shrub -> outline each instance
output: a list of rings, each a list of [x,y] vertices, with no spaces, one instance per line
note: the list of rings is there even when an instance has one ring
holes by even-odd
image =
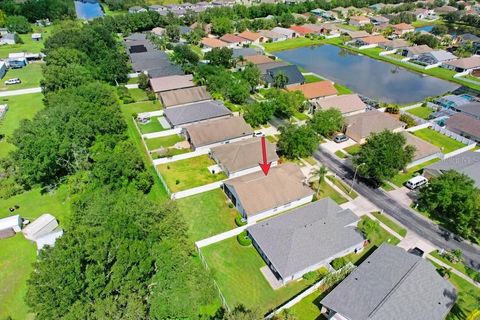
[[[235,218],[235,222],[238,227],[243,226],[247,224],[247,222],[242,219],[244,218],[240,215],[237,215]]]
[[[343,257],[342,257],[334,259],[331,263],[330,263],[335,270],[338,270],[345,266],[347,264],[347,260]]]
[[[252,242],[251,238],[247,235],[246,231],[244,231],[237,236],[237,241],[238,241],[240,245],[245,246],[249,246],[253,243]]]
[[[309,271],[311,272],[308,272],[303,275],[303,279],[309,281],[316,279],[318,275],[317,272],[313,271]]]
[[[178,179],[177,178],[175,182],[177,186],[179,183],[180,185],[180,180]]]
[[[146,93],[148,100],[153,101],[157,98],[156,97],[155,93],[151,90],[146,90]]]
[[[391,104],[387,106],[385,111],[388,113],[393,114],[398,114],[400,111],[400,109],[398,105]]]
[[[399,119],[401,121],[407,124],[406,127],[407,128],[413,127],[416,126],[416,123],[414,119],[410,116],[406,114],[402,114]]]

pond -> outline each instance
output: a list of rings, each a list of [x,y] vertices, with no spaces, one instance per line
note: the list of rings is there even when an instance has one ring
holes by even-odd
[[[430,96],[440,95],[456,89],[458,85],[436,78],[419,74],[394,65],[365,56],[331,45],[322,45],[320,46],[304,47],[291,50],[276,52],[276,56],[288,62],[304,68],[309,71],[325,77],[337,83],[347,86],[355,92],[373,99],[391,103],[404,104],[421,101]]]
[[[430,32],[432,31],[433,27],[433,25],[426,25],[428,26],[419,27],[414,30],[415,32],[419,32],[423,31],[431,33]]]
[[[96,0],[77,0],[79,1],[74,1],[76,13],[78,18],[83,19],[89,20],[102,16],[104,14],[99,2]]]

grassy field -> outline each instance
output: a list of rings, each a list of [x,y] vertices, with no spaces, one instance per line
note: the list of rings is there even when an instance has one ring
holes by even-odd
[[[43,39],[40,41],[36,41],[32,40],[31,35],[32,33],[25,34],[23,35],[19,35],[22,40],[23,40],[24,44],[4,45],[0,46],[0,58],[7,58],[9,53],[25,52],[34,53],[40,53],[44,46],[45,39],[49,37],[52,33],[55,27],[54,25],[46,27],[42,27],[34,26],[34,32],[38,32],[42,34]]]
[[[320,190],[317,197],[319,199],[329,197],[333,200],[338,204],[342,204],[348,202],[348,200],[341,195],[329,185],[324,181],[320,184]],[[316,180],[312,185],[312,189],[316,192],[318,183]]]
[[[425,107],[421,106],[411,109],[407,110],[407,112],[412,114],[418,117],[423,119],[428,120],[430,115],[431,114],[435,111],[434,110],[428,107]]]
[[[404,172],[399,173],[389,180],[394,184],[399,187],[401,187],[410,179],[416,174],[420,174],[421,173],[423,168],[432,164],[439,161],[441,159],[436,158],[413,167]]]
[[[129,89],[129,93],[135,101],[136,102],[147,101],[148,99],[146,92],[142,89],[136,88],[132,89]]]
[[[295,281],[277,290],[273,290],[264,277],[260,270],[266,264],[253,246],[245,247],[238,244],[236,237],[234,237],[208,246],[201,249],[209,268],[218,284],[222,293],[225,297],[228,305],[233,307],[239,304],[243,304],[249,308],[257,308],[260,312],[265,313],[269,310],[282,304],[312,284],[304,280]]]
[[[324,80],[323,79],[316,76],[317,75],[310,74],[308,75],[304,75],[305,81],[305,83],[311,83],[316,82]]]
[[[337,90],[339,95],[352,94],[350,93],[354,92],[347,87],[337,83],[335,83],[334,86]]]
[[[358,196],[358,194],[353,190],[351,190],[350,186],[347,186],[344,182],[333,176],[327,176],[327,180],[328,179],[336,186],[346,194],[350,196],[352,199],[356,199]]]
[[[32,265],[36,257],[36,249],[35,244],[30,242],[24,238],[22,234],[18,234],[11,238],[1,240],[0,261],[0,282],[2,285],[2,290],[0,290],[0,320],[10,316],[14,319],[24,319],[33,318],[28,313],[28,309],[24,301],[26,290],[26,282],[33,270]],[[44,213],[50,213],[58,219],[61,225],[70,217],[70,208],[65,186],[52,193],[46,194],[42,194],[38,188],[7,199],[0,199],[0,218],[15,214],[19,214],[24,218],[32,220]],[[20,208],[12,213],[7,209],[17,204]]]
[[[31,63],[26,66],[22,68],[18,69],[9,69],[0,83],[0,91],[13,90],[23,89],[28,88],[39,87],[42,76],[42,67],[43,63]],[[12,85],[5,85],[5,81],[14,78],[19,78],[23,83]]]
[[[379,212],[372,212],[373,217],[374,216],[381,222],[394,231],[398,234],[403,237],[405,237],[407,233],[407,230],[391,219],[386,215]]]
[[[176,134],[174,135],[170,135],[168,136],[149,139],[145,139],[146,144],[148,149],[150,150],[154,150],[162,148],[166,148],[174,146],[177,143],[185,140],[183,136]]]
[[[431,252],[430,251],[430,255],[447,264],[453,268],[457,270],[466,275],[472,279],[480,279],[480,273],[466,266],[463,262],[453,263],[439,253],[438,250],[436,250]]]
[[[10,97],[0,98],[0,104],[8,104],[9,109],[4,117],[0,122],[0,134],[4,134],[7,138],[1,141],[0,142],[0,158],[5,157],[14,147],[6,141],[9,137],[19,126],[20,121],[24,119],[32,119],[38,111],[44,108],[43,101],[42,103],[43,95],[40,93],[36,94],[32,94]]]
[[[465,146],[464,144],[451,138],[439,133],[434,130],[429,128],[426,128],[413,132],[413,134],[430,143],[440,148],[442,153],[446,154],[456,150]]]
[[[157,167],[163,178],[167,184],[171,192],[175,192],[201,186],[221,180],[226,179],[226,175],[223,172],[215,174],[210,173],[208,167],[216,163],[206,155],[173,162],[166,164],[162,164]]]
[[[283,41],[277,42],[267,43],[263,44],[265,51],[270,52],[280,51],[293,49],[301,47],[316,45],[318,45],[324,43],[324,40],[319,39],[315,39],[313,40],[303,37],[297,37],[299,38],[295,38]]]
[[[177,200],[179,211],[183,214],[188,225],[188,231],[192,240],[196,241],[236,228],[235,217],[239,214],[237,210],[228,206],[228,199],[220,188],[206,192]]]

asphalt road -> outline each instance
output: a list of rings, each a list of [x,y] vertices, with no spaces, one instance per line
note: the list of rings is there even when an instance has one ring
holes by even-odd
[[[472,268],[480,270],[480,247],[469,243],[465,241],[459,242],[453,239],[447,241],[444,236],[444,232],[434,223],[416,213],[411,209],[397,202],[380,189],[375,189],[356,179],[354,186],[355,191],[360,194],[386,213],[396,219],[407,228],[439,248],[448,249],[458,249],[462,250],[466,265],[468,265]],[[314,157],[350,185],[352,183],[353,173],[351,167],[339,160],[331,154],[320,149],[314,153]]]

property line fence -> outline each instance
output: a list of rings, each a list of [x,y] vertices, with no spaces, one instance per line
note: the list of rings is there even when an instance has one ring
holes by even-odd
[[[195,246],[199,249],[206,246],[225,240],[232,237],[236,236],[241,233],[248,227],[249,227],[256,223],[252,223],[247,225],[235,228],[235,229],[224,232],[199,241],[195,242]]]
[[[217,291],[222,304],[227,311],[231,311],[230,307],[229,307],[225,297],[222,292],[215,279],[213,279],[213,282],[215,287]],[[210,269],[206,260],[203,254],[199,248],[197,247],[198,256],[199,256],[202,263],[207,271],[210,272]]]
[[[442,134],[458,141],[467,145],[474,145],[477,143],[476,142],[460,135],[453,132],[443,127],[442,127],[435,123],[432,123],[432,124],[431,128],[436,131]]]
[[[176,155],[170,157],[166,157],[155,159],[153,160],[153,164],[156,165],[168,163],[173,162],[180,160],[183,160],[203,155],[208,154],[210,151],[209,147],[205,149],[200,149],[195,151],[182,154]]]

